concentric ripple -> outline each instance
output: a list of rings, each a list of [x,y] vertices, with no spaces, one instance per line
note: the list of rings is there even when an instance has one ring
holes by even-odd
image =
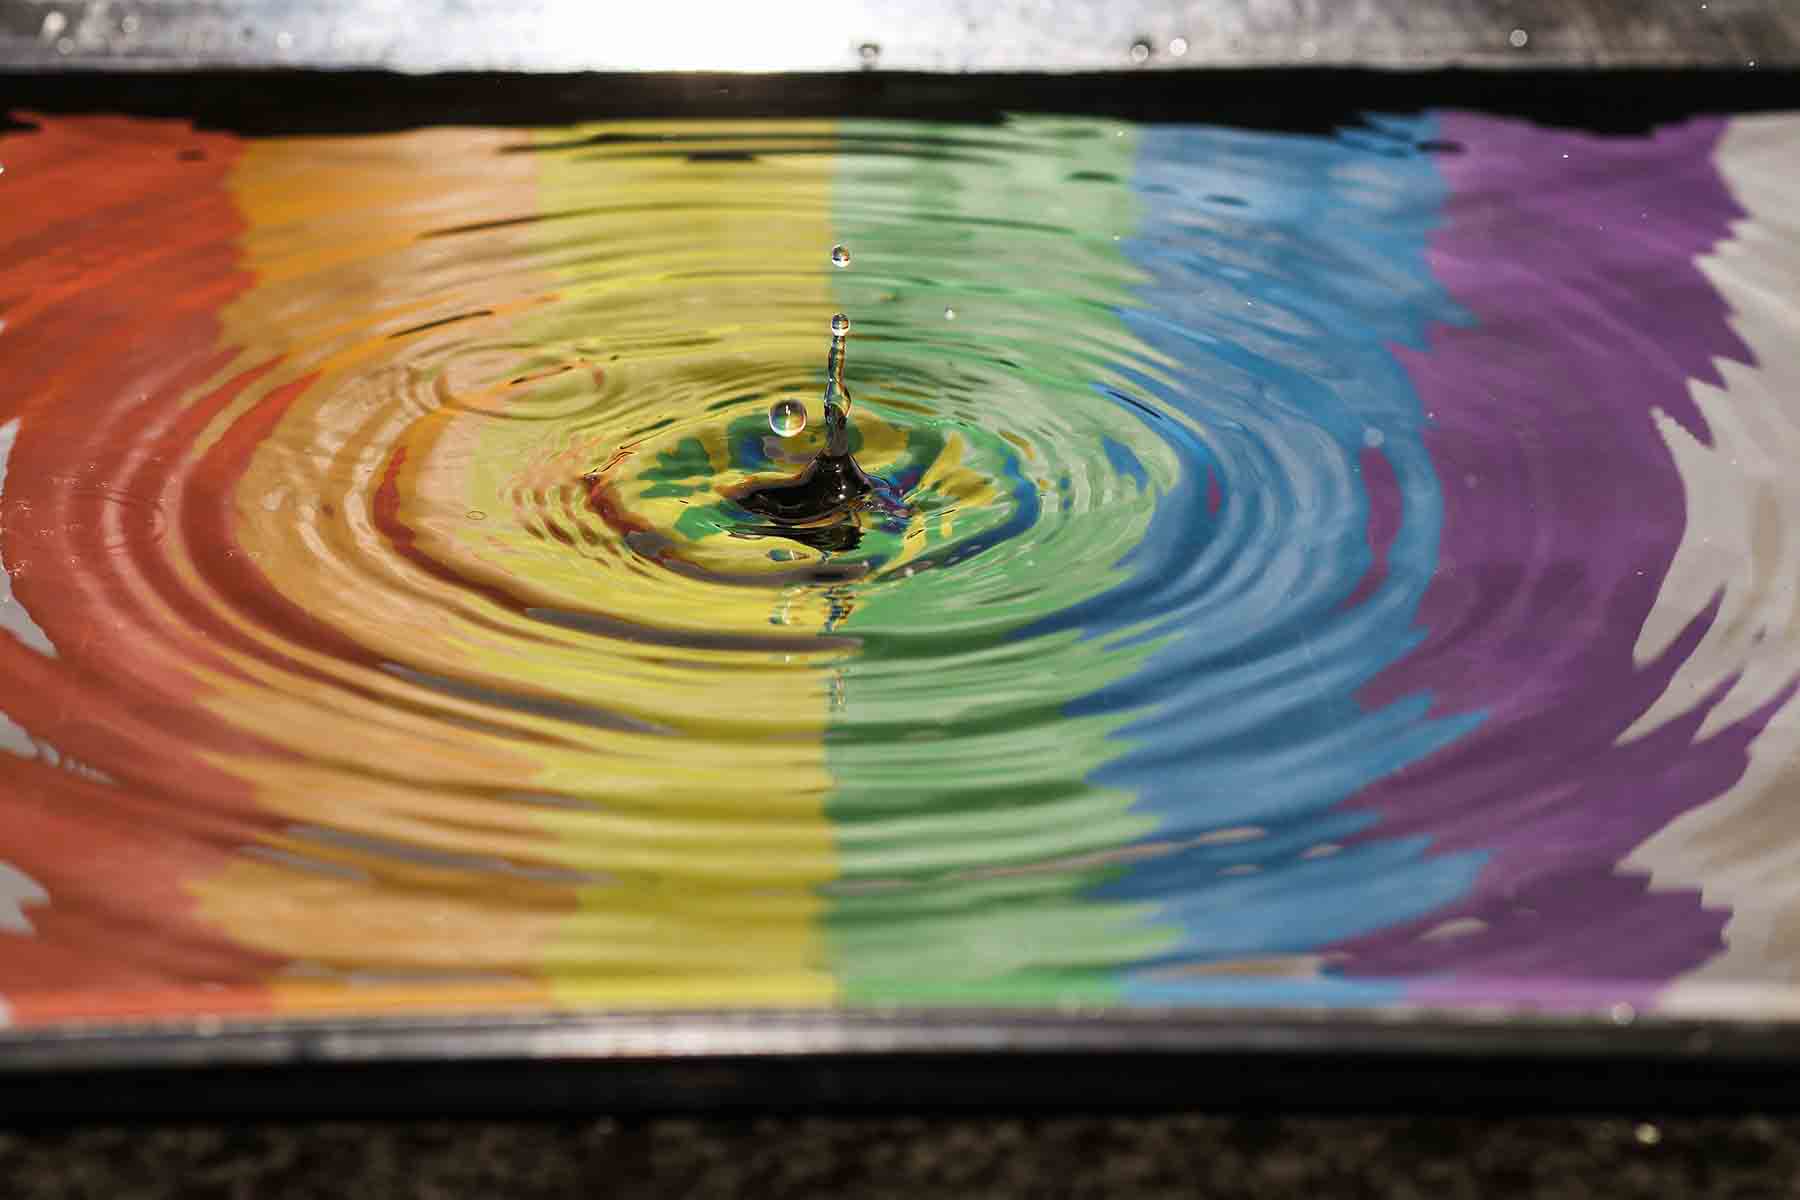
[[[1755,491],[1702,449],[1738,438],[1723,407],[1690,398],[1721,358],[1752,365],[1795,330],[1791,305],[1737,330],[1726,316],[1763,293],[1714,251],[1753,227],[1720,173],[1721,122],[1607,140],[1458,115],[1384,119],[1329,139],[1033,117],[990,127],[861,122],[625,123],[543,131],[435,130],[353,139],[242,140],[165,122],[66,119],[0,140],[6,215],[0,218],[0,581],[0,998],[16,1020],[277,1009],[865,1003],[1642,1003],[1722,950],[1724,914],[1699,902],[1707,870],[1661,835],[1642,869],[1675,872],[1658,887],[1618,866],[1678,818],[1728,794],[1800,671],[1792,621],[1757,642],[1780,660],[1720,709],[1751,643],[1711,633],[1716,596],[1782,555],[1772,536],[1710,558],[1690,530],[1693,484]],[[848,512],[798,529],[763,519],[745,497],[799,475],[823,448],[827,320],[846,312],[852,455],[877,489]],[[1741,139],[1738,192],[1772,199],[1800,156],[1789,122]],[[1774,604],[1767,581],[1724,609],[1745,623]],[[1755,520],[1786,521],[1793,490],[1771,484]],[[803,402],[805,430],[778,437],[770,405]],[[1707,528],[1738,527],[1715,497]]]

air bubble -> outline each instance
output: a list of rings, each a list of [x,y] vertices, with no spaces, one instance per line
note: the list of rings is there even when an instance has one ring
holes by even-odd
[[[841,244],[832,246],[830,255],[833,265],[839,268],[844,268],[850,265],[851,257],[847,247]]]
[[[1508,35],[1509,44],[1516,49],[1525,47],[1529,41],[1529,34],[1524,28],[1514,28]]]
[[[779,436],[785,438],[791,437],[803,431],[807,423],[806,407],[798,401],[790,398],[777,401],[771,405],[768,411],[768,419],[772,431]]]
[[[831,318],[830,327],[832,335],[839,338],[846,336],[850,329],[850,321],[846,314],[838,313]]]
[[[1138,41],[1130,47],[1129,55],[1132,62],[1140,64],[1145,62],[1151,57],[1152,47],[1146,41]]]

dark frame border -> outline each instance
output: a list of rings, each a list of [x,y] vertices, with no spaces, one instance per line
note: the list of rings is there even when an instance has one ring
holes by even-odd
[[[0,1125],[108,1118],[538,1116],[592,1112],[1091,1111],[1201,1109],[1250,1111],[1593,1112],[1625,1107],[1666,1112],[1800,1111],[1800,1024],[1680,1020],[1619,1012],[1596,1019],[1454,1016],[1428,1011],[1157,1010],[1052,1014],[986,1010],[904,1011],[699,1012],[361,1020],[217,1021],[21,1030],[0,1035]]]
[[[1461,107],[1605,133],[1636,133],[1689,116],[1800,109],[1800,69],[1439,70],[1414,72],[1350,68],[1235,68],[1118,75],[937,75],[890,72],[825,75],[521,75],[478,73],[407,75],[370,71],[255,70],[137,73],[0,73],[0,131],[21,126],[17,114],[108,113],[193,120],[202,127],[249,135],[348,134],[442,125],[555,125],[595,119],[827,117],[888,118],[993,123],[1014,112],[1086,115],[1155,123],[1188,122],[1316,134],[1358,124],[1365,113]]]

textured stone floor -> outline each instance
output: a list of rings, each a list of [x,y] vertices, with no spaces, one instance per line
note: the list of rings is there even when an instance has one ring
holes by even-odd
[[[999,1116],[975,1119],[590,1120],[564,1123],[355,1123],[243,1127],[98,1128],[0,1133],[0,1192],[9,1200],[63,1198],[230,1200],[552,1197],[1155,1197],[1360,1198],[1455,1200],[1462,1197],[1601,1198],[1773,1197],[1800,1194],[1800,1119],[1278,1119],[1188,1116],[1026,1119]]]

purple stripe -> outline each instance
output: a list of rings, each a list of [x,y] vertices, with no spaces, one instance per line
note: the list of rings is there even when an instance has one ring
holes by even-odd
[[[1345,944],[1344,974],[1411,977],[1414,999],[1528,1001],[1549,1008],[1584,1008],[1598,1001],[1646,1004],[1658,985],[1720,950],[1725,912],[1703,907],[1696,891],[1648,891],[1645,880],[1616,871],[1625,854],[1679,814],[1721,794],[1744,772],[1748,743],[1769,715],[1762,711],[1696,745],[1698,724],[1721,696],[1704,697],[1687,716],[1623,747],[1618,738],[1657,698],[1714,617],[1707,611],[1656,661],[1636,667],[1632,650],[1678,546],[1686,514],[1681,479],[1651,416],[1658,409],[1709,442],[1687,381],[1720,382],[1712,358],[1750,356],[1726,322],[1727,308],[1694,264],[1742,214],[1711,162],[1724,122],[1695,121],[1643,138],[1604,138],[1469,115],[1445,115],[1442,136],[1466,148],[1442,163],[1451,194],[1429,256],[1435,275],[1474,319],[1467,327],[1436,327],[1424,351],[1397,348],[1432,420],[1424,441],[1441,478],[1445,508],[1439,567],[1420,608],[1423,644],[1361,693],[1371,708],[1429,690],[1434,714],[1485,713],[1478,729],[1434,756],[1367,789],[1351,803],[1382,814],[1374,837],[1427,833],[1436,853],[1484,849],[1492,855],[1469,897],[1424,921]],[[1459,916],[1486,922],[1486,931],[1431,941],[1418,935]]]

